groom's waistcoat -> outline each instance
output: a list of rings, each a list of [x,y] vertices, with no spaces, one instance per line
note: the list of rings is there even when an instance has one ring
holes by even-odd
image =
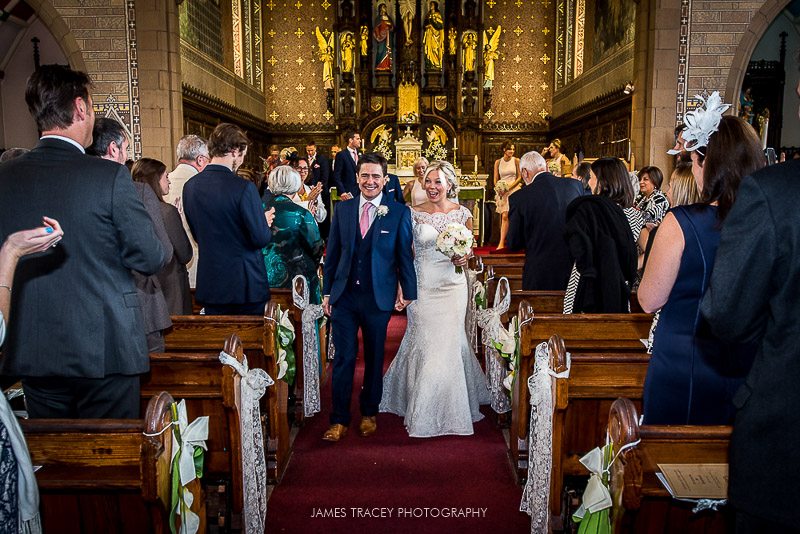
[[[348,279],[349,280],[348,287],[350,291],[372,291],[372,286],[373,282],[372,277],[372,236],[373,230],[376,225],[373,223],[365,236],[362,238],[359,231],[356,232],[356,236],[351,267]]]

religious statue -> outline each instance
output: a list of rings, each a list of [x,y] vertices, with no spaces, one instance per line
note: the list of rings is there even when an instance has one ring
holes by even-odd
[[[373,31],[373,35],[376,43],[375,69],[379,71],[387,71],[392,69],[392,52],[391,41],[394,24],[388,13],[386,3],[380,3],[378,10],[378,14]]]
[[[462,40],[464,72],[474,72],[476,63],[476,53],[478,38],[477,33],[473,31],[468,31],[463,34]]]
[[[457,32],[455,28],[450,28],[448,33],[449,47],[449,53],[451,56],[456,55],[457,51]]]
[[[403,24],[407,43],[412,43],[413,22],[416,12],[416,0],[400,0],[399,4],[400,14]]]
[[[493,81],[495,77],[495,60],[499,59],[500,55],[498,50],[501,33],[501,26],[499,25],[492,35],[491,28],[484,31],[483,39],[485,44],[483,53],[484,67],[484,88],[490,88],[493,86]]]
[[[343,32],[340,45],[341,49],[342,71],[345,73],[352,73],[353,71],[354,59],[356,43],[355,42],[353,32]]]
[[[754,117],[754,100],[752,96],[751,87],[747,87],[741,94],[740,99],[740,105],[739,116],[752,125]]]
[[[387,160],[391,160],[393,157],[393,152],[390,146],[392,135],[392,127],[386,124],[381,124],[372,133],[370,140],[373,145],[372,151],[382,154]],[[377,138],[379,143],[375,144],[375,143]]]
[[[326,38],[317,25],[315,34],[317,38],[319,59],[323,64],[323,73],[322,78],[324,89],[334,89],[333,72],[333,62],[335,58],[334,43],[334,35],[331,31]]]
[[[361,56],[368,56],[368,47],[369,31],[367,25],[362,25],[360,31],[360,52]]]
[[[430,160],[446,160],[447,156],[447,150],[445,146],[447,142],[447,136],[442,127],[435,124],[426,131],[426,136],[429,143],[428,147],[424,152],[425,156]]]
[[[443,16],[438,9],[438,2],[431,0],[425,22],[424,29],[423,44],[426,62],[426,67],[432,68],[441,69],[443,64],[444,52],[444,40],[445,38]]]

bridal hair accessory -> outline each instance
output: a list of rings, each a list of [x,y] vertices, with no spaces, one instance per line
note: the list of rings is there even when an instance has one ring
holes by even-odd
[[[717,131],[723,113],[728,110],[731,104],[725,104],[722,100],[718,91],[715,91],[706,99],[699,95],[695,96],[703,103],[695,109],[686,113],[684,117],[685,128],[682,133],[685,144],[684,145],[685,150],[689,152],[708,145],[709,139],[712,134]]]
[[[376,214],[377,217],[382,217],[388,214],[389,209],[388,206],[384,205],[380,205],[377,209]]]

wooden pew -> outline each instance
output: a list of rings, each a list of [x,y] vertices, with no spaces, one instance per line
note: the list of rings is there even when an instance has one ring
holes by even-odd
[[[570,377],[556,380],[553,421],[553,456],[550,506],[552,515],[557,518],[562,514],[561,493],[564,476],[585,474],[579,458],[597,445],[604,436],[608,410],[613,400],[623,395],[640,400],[649,358],[640,339],[647,337],[652,320],[650,314],[611,314],[591,315],[535,314],[527,300],[520,303],[519,316],[522,327],[520,341],[520,359],[512,399],[512,418],[510,434],[511,457],[520,481],[524,481],[527,476],[528,460],[528,435],[530,420],[530,399],[527,382],[533,371],[536,346],[543,341],[548,341],[552,368],[558,373],[566,369],[566,350],[572,354]]]
[[[21,421],[33,464],[42,467],[36,473],[40,494],[40,508],[44,532],[57,532],[67,534],[169,532],[170,460],[172,435],[170,405],[174,401],[169,394],[162,392],[150,399],[144,420],[100,419],[34,419]],[[197,483],[193,491],[197,505],[204,505],[204,500]],[[203,528],[205,512],[199,507],[197,511]],[[200,415],[190,412],[190,417]]]
[[[727,463],[732,426],[684,426],[638,425],[639,416],[635,404],[627,398],[620,398],[611,405],[608,420],[608,429],[615,451],[619,451],[624,445],[641,440],[638,444],[624,450],[612,468],[612,494],[615,498],[614,517],[615,533],[649,532],[720,533],[733,532],[733,511],[727,506],[716,512],[708,510],[697,513],[692,512],[693,504],[672,499],[668,492],[657,478],[658,464]]]
[[[288,388],[285,382],[277,379],[278,371],[275,336],[276,304],[270,301],[265,308],[265,317],[249,316],[172,316],[173,326],[165,333],[166,355],[163,364],[164,372],[151,372],[147,381],[152,380],[153,387],[170,387],[165,384],[187,384],[182,391],[179,387],[176,394],[191,400],[191,393],[199,394],[198,401],[205,409],[219,411],[211,405],[220,401],[202,397],[207,393],[192,388],[197,385],[218,391],[221,376],[217,359],[221,348],[232,333],[237,335],[247,356],[251,368],[262,368],[275,380],[262,399],[261,410],[268,418],[268,426],[266,430],[268,475],[271,483],[278,483],[284,473],[291,451],[287,406],[288,400]],[[206,358],[205,371],[198,371],[199,375],[188,382],[174,371],[170,371],[171,364],[169,359],[174,356],[179,360],[174,364],[185,369],[197,355]],[[229,462],[226,455],[218,456],[210,454],[209,466],[226,473]],[[224,435],[215,433],[210,442],[224,444],[226,439]],[[146,380],[142,380],[144,390]]]

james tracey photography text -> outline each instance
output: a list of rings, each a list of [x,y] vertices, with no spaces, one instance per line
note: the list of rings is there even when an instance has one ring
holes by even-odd
[[[487,508],[425,507],[342,507],[320,508],[314,507],[311,512],[310,518],[397,518],[401,519],[412,518],[485,518]]]

